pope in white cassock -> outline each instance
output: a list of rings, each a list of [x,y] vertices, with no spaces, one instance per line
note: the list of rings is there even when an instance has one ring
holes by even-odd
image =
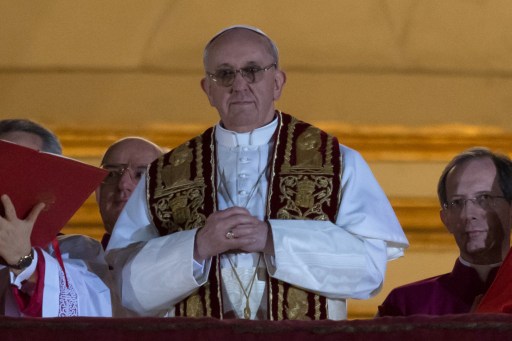
[[[261,319],[347,319],[346,302],[348,298],[366,299],[378,293],[383,283],[387,261],[402,256],[408,242],[386,197],[363,158],[357,152],[338,143],[337,139],[315,127],[275,109],[274,103],[280,96],[287,77],[280,68],[276,45],[259,29],[246,26],[234,26],[221,31],[210,40],[204,51],[205,78],[200,82],[211,104],[219,112],[220,122],[197,137],[165,154],[150,165],[146,178],[140,181],[117,222],[107,250],[107,258],[121,287],[123,304],[141,315]]]

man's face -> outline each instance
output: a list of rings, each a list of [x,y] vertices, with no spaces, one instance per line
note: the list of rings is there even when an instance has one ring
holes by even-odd
[[[104,225],[107,232],[112,233],[112,230],[120,214],[131,194],[140,180],[141,175],[145,172],[147,165],[157,158],[160,154],[156,147],[142,140],[124,140],[111,147],[107,153],[103,161],[103,167],[111,172],[96,191],[96,197]]]
[[[468,200],[459,208],[450,208],[441,210],[441,218],[449,232],[453,234],[463,259],[474,264],[490,264],[502,261],[510,246],[511,206],[504,198],[495,198],[490,205],[479,205],[476,200]],[[496,167],[490,158],[480,158],[467,161],[453,168],[448,174],[446,184],[447,199],[448,203],[461,199],[476,198],[483,195],[498,196],[504,196],[499,185]]]
[[[261,71],[262,80],[250,84],[240,73],[236,73],[234,81],[231,86],[226,87],[208,77],[202,80],[201,85],[208,97],[211,105],[216,108],[219,113],[222,123],[226,129],[238,132],[248,132],[271,122],[274,116],[274,103],[280,96],[286,77],[283,72],[273,67],[266,71]],[[242,68],[253,67],[264,68],[276,62],[269,50],[264,38],[254,32],[243,29],[236,29],[227,32],[218,38],[209,49],[208,58],[205,66],[208,73],[215,73],[221,70],[238,70]]]
[[[22,146],[36,150],[43,150],[43,139],[38,135],[32,133],[21,131],[13,131],[11,132],[4,133],[0,135],[0,139],[15,143]]]

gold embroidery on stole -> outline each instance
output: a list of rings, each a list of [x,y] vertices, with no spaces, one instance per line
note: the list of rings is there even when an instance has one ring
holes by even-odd
[[[310,320],[310,318],[304,313],[308,311],[309,306],[308,301],[307,294],[305,291],[292,286],[288,288],[287,302],[288,302],[287,314],[288,319],[297,320]],[[315,301],[319,301],[316,298]]]
[[[199,226],[203,226],[207,218],[197,210],[203,206],[205,184],[204,180],[202,162],[202,138],[194,138],[196,155],[190,145],[190,141],[174,149],[170,155],[168,164],[164,165],[164,158],[159,158],[156,176],[156,185],[153,196],[154,200],[153,206],[155,214],[168,234],[179,231],[186,230]],[[197,291],[175,307],[180,316],[205,316],[202,298]],[[206,316],[212,316],[209,302],[209,289],[207,284],[204,288],[206,293]],[[191,179],[190,170],[193,161],[198,171],[195,178]]]
[[[296,124],[299,122],[294,118],[289,125],[287,142],[285,152],[285,159],[282,169],[279,186],[281,194],[281,200],[286,203],[277,213],[277,219],[296,219],[329,220],[329,216],[323,210],[323,204],[328,204],[333,192],[332,175],[333,177],[332,156],[332,139],[327,138],[327,144],[325,152],[325,164],[322,160],[320,131],[317,127],[310,126],[303,131],[298,137],[295,146],[296,155],[295,156],[296,164],[292,165],[292,151],[294,144],[292,140]]]
[[[163,158],[159,160],[157,176],[157,185],[154,192],[154,201],[153,206],[156,216],[161,222],[163,228],[167,229],[169,233],[185,230],[204,225],[206,217],[197,211],[203,205],[205,184],[202,172],[202,144],[200,138],[196,138],[196,154],[194,159],[192,149],[189,142],[180,146],[173,151],[169,158],[169,163],[163,167]],[[190,179],[190,168],[193,161],[195,162],[198,173],[194,179]]]
[[[204,316],[203,311],[203,306],[201,302],[201,298],[198,294],[193,294],[187,298],[186,303],[186,311],[184,315],[183,316],[191,317]]]

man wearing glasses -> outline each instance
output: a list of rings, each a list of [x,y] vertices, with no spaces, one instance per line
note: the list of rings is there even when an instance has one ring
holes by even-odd
[[[468,313],[475,307],[477,302],[490,286],[510,246],[510,234],[512,211],[511,205],[512,195],[512,161],[506,156],[497,154],[483,148],[472,148],[458,155],[447,165],[441,176],[438,186],[438,195],[441,206],[440,217],[447,229],[454,237],[460,253],[452,272],[405,285],[394,289],[379,308],[378,316],[400,316],[418,314],[440,315],[449,314]]]
[[[279,99],[286,80],[286,74],[280,69],[277,48],[270,38],[258,29],[246,26],[236,26],[225,29],[211,39],[204,51],[205,76],[200,83],[211,104],[219,113],[221,122],[201,135],[176,148],[150,165],[146,179],[140,182],[116,223],[106,255],[122,283],[123,304],[142,315],[260,319],[346,319],[346,298],[365,299],[377,293],[382,285],[387,261],[401,256],[408,243],[387,199],[362,157],[355,151],[338,144],[337,140],[319,129],[275,109],[274,102]]]
[[[96,197],[104,227],[106,232],[102,240],[103,247],[106,248],[116,221],[119,215],[139,181],[142,175],[145,174],[147,167],[150,163],[162,154],[161,148],[150,141],[139,137],[128,137],[115,142],[109,147],[105,153],[101,162],[101,167],[109,171],[109,173],[103,182],[96,191]]]

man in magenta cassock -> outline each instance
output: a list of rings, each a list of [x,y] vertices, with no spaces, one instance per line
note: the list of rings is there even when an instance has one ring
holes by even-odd
[[[440,215],[442,222],[454,237],[460,252],[452,272],[418,281],[393,289],[378,310],[378,316],[403,316],[419,314],[436,315],[467,313],[473,311],[476,305],[491,284],[510,247],[510,241],[512,185],[512,162],[508,157],[494,153],[484,148],[472,148],[456,156],[447,166],[441,176],[438,186],[438,195],[441,206]]]

